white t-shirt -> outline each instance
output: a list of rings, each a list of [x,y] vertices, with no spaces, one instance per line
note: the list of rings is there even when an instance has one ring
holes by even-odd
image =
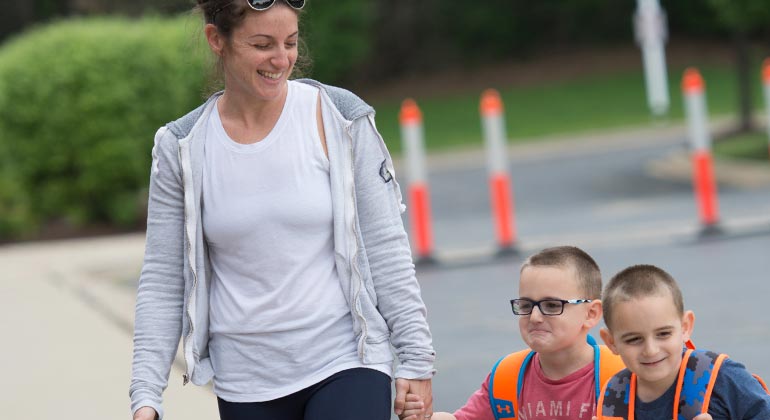
[[[203,179],[203,228],[212,268],[210,300],[210,352],[214,373],[214,392],[222,399],[233,402],[267,401],[294,393],[345,369],[363,366],[357,352],[350,309],[337,274],[333,249],[332,208],[328,160],[323,151],[316,123],[318,88],[289,81],[286,102],[275,127],[263,140],[250,144],[238,144],[225,133],[218,112],[212,112],[208,122]],[[368,366],[389,374],[391,366]]]

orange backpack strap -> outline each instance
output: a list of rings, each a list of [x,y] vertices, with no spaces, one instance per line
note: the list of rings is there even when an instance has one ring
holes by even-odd
[[[496,420],[505,419],[518,419],[518,397],[526,368],[535,352],[528,349],[512,353],[500,359],[494,366],[491,372],[489,380],[489,395],[492,412]]]
[[[593,347],[594,353],[594,370],[595,392],[596,403],[600,399],[602,391],[602,386],[615,374],[625,368],[625,366],[620,357],[612,353],[610,349],[603,345],[598,345],[595,339],[591,335],[587,335],[587,343]]]
[[[752,374],[752,375],[759,383],[765,391],[766,393],[770,394],[770,390],[764,380],[759,376],[755,374]]]

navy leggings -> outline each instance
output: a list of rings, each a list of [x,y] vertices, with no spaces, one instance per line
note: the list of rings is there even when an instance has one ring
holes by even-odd
[[[376,370],[364,368],[356,368],[342,371],[316,384],[292,394],[274,400],[262,402],[239,403],[227,402],[218,397],[218,404],[221,420],[358,420],[362,419],[377,420],[389,420],[391,408],[391,380],[389,376]]]

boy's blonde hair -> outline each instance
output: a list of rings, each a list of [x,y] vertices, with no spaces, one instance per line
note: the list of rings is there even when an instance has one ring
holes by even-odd
[[[578,285],[583,291],[586,299],[599,299],[601,296],[602,284],[601,273],[598,265],[591,256],[579,248],[572,246],[559,246],[544,249],[528,258],[522,265],[520,271],[520,275],[527,267],[556,267],[564,269],[569,268],[573,268],[577,275]]]
[[[611,323],[614,307],[617,303],[631,300],[637,298],[662,295],[668,290],[679,315],[684,315],[684,307],[682,293],[674,278],[664,270],[653,265],[634,265],[620,271],[612,278],[603,294],[602,301],[604,311],[603,315],[606,326],[611,330]]]

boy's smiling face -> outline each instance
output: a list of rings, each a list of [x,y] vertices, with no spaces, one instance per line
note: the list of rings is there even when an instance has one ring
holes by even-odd
[[[562,315],[545,316],[541,313],[539,308],[535,307],[530,315],[519,316],[519,324],[521,336],[530,348],[540,353],[551,354],[562,351],[569,351],[579,346],[585,345],[585,335],[589,329],[598,323],[601,313],[601,305],[598,300],[590,303],[572,304],[565,304]],[[519,288],[519,297],[538,301],[544,299],[588,299],[581,287],[574,269],[548,266],[528,266],[522,271]]]
[[[676,380],[681,365],[683,344],[690,338],[694,322],[694,315],[690,310],[680,316],[669,292],[663,292],[658,295],[640,297],[614,303],[610,330],[602,329],[601,335],[607,345],[614,353],[619,354],[627,367],[637,375],[637,391],[641,400],[648,402],[654,400],[665,392]]]

